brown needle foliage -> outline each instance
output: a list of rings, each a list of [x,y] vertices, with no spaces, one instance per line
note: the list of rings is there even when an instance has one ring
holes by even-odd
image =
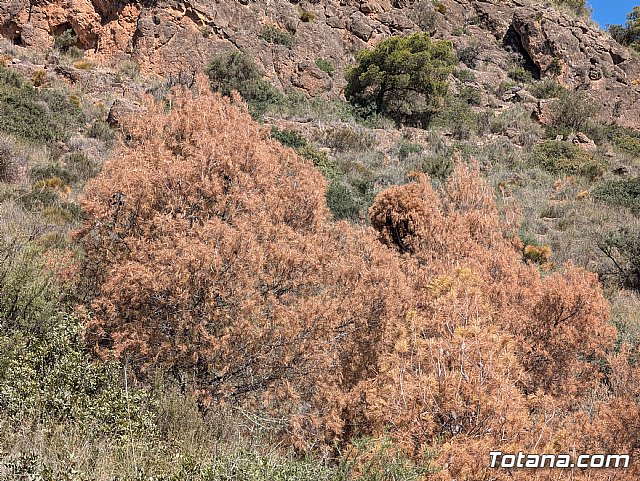
[[[92,281],[88,338],[99,354],[112,354],[132,365],[141,379],[158,369],[174,373],[188,390],[198,392],[204,405],[229,402],[265,412],[282,421],[282,435],[301,450],[325,450],[348,443],[354,436],[389,434],[415,459],[436,449],[440,480],[561,479],[530,471],[489,470],[488,451],[567,452],[596,449],[637,453],[638,434],[625,434],[625,427],[637,425],[639,376],[628,355],[610,353],[616,331],[608,324],[608,307],[594,274],[569,265],[561,272],[547,274],[522,257],[515,215],[500,215],[491,188],[481,179],[477,166],[458,163],[448,183],[437,192],[426,175],[380,194],[370,211],[371,229],[333,222],[325,202],[326,183],[310,163],[269,138],[269,133],[233,102],[203,90],[197,93],[177,91],[169,106],[149,103],[145,115],[126,122],[126,138],[101,174],[88,185],[84,203],[88,219],[78,236],[86,254],[84,276]],[[592,473],[573,473],[571,479],[608,479]]]
[[[402,267],[412,288],[415,309],[397,324],[388,326],[390,343],[381,357],[381,374],[368,386],[371,398],[370,421],[380,429],[391,426],[408,451],[418,456],[440,444],[441,451],[439,479],[513,479],[514,473],[488,469],[488,452],[498,446],[505,452],[574,452],[587,440],[592,442],[607,430],[603,426],[578,439],[569,432],[585,414],[585,400],[596,396],[604,381],[606,358],[615,338],[615,331],[608,323],[608,306],[594,275],[568,264],[562,272],[546,275],[533,265],[523,262],[519,244],[510,234],[514,228],[499,214],[492,194],[475,167],[458,163],[453,175],[440,194],[434,191],[428,178],[381,193],[371,209],[371,224],[378,229],[380,240],[403,255]],[[521,471],[515,474],[516,479],[542,479],[534,472]],[[631,442],[626,442],[624,452],[629,452]],[[591,406],[591,417],[599,409]],[[610,405],[602,406],[603,416]]]
[[[93,307],[94,319],[88,325],[89,340],[103,353],[113,350],[116,356],[132,364],[142,378],[158,367],[184,379],[185,388],[200,391],[204,402],[236,402],[260,406],[278,416],[288,415],[294,433],[305,433],[306,447],[325,444],[346,429],[342,413],[352,385],[372,375],[384,322],[404,311],[401,276],[392,253],[380,248],[376,240],[343,224],[332,224],[325,201],[325,181],[309,162],[269,138],[268,133],[229,100],[202,91],[196,99],[190,92],[178,92],[167,113],[164,105],[149,104],[145,117],[131,118],[126,128],[128,138],[98,178],[87,187],[84,206],[90,218],[80,235],[87,256],[86,276],[97,280]]]

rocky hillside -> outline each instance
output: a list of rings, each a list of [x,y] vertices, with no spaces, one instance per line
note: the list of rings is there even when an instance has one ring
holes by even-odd
[[[483,103],[499,109],[514,96],[495,96],[496,85],[509,80],[507,72],[517,64],[523,64],[534,79],[556,78],[565,86],[585,91],[602,105],[601,118],[629,127],[640,128],[640,61],[590,22],[559,10],[522,0],[444,0],[440,2],[405,0],[286,1],[282,0],[142,0],[109,2],[101,0],[42,1],[8,0],[0,4],[0,34],[18,45],[43,50],[53,46],[55,37],[72,28],[77,36],[77,46],[86,52],[87,57],[133,58],[147,70],[162,74],[200,71],[214,54],[233,48],[243,49],[259,62],[270,79],[283,90],[294,89],[311,96],[339,97],[344,86],[344,69],[353,63],[356,52],[391,35],[402,35],[425,29],[435,37],[451,40],[458,52],[466,52],[468,65],[477,75],[477,86],[483,93]],[[531,110],[544,117],[544,106],[525,94],[514,99],[527,103]],[[322,59],[332,66],[330,73],[318,67],[317,59]]]

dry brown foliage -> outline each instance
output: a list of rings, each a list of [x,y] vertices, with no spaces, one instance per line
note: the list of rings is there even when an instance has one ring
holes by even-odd
[[[391,434],[407,454],[416,458],[436,449],[441,470],[433,479],[447,480],[532,479],[609,479],[603,470],[560,474],[488,469],[488,451],[567,452],[638,452],[639,374],[630,352],[610,355],[616,331],[608,323],[608,308],[595,275],[570,265],[551,275],[524,261],[514,224],[499,214],[492,191],[480,177],[477,166],[458,162],[452,177],[440,192],[434,190],[427,176],[381,193],[370,210],[371,230],[333,222],[325,202],[326,183],[310,163],[270,139],[268,133],[233,102],[202,90],[197,94],[177,92],[170,106],[149,104],[147,113],[126,123],[127,138],[96,180],[88,185],[84,206],[89,218],[79,236],[86,253],[85,276],[94,280],[88,338],[102,355],[110,352],[132,364],[141,378],[158,368],[174,373],[188,390],[199,391],[203,404],[229,402],[268,413],[282,421],[282,435],[301,450],[327,450],[360,435]]]

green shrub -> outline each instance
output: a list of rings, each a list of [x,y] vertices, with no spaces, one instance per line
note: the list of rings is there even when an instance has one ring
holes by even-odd
[[[349,69],[346,74],[345,98],[351,103],[369,109],[377,114],[387,115],[399,123],[426,124],[430,116],[443,108],[448,86],[447,79],[448,75],[453,72],[456,60],[451,43],[446,41],[432,41],[428,33],[418,33],[404,37],[390,37],[380,42],[374,49],[361,51],[357,57],[357,65]]]
[[[60,140],[67,140],[72,132],[84,122],[84,115],[80,107],[71,102],[67,93],[59,90],[35,89],[14,74],[7,73],[7,69],[0,66],[0,131],[8,133],[28,142],[52,142]]]
[[[434,8],[432,3],[427,1],[417,2],[416,8],[414,10],[414,20],[422,32],[423,31],[429,33],[433,31],[436,25],[436,19],[437,13]]]
[[[489,127],[491,132],[505,135],[513,131],[516,135],[510,134],[513,141],[520,145],[530,147],[537,143],[542,135],[541,127],[534,121],[531,118],[530,112],[526,109],[518,105],[516,105],[499,113],[491,118]]]
[[[434,155],[426,158],[421,165],[421,170],[433,178],[441,180],[445,179],[453,172],[454,164],[452,156],[448,155]]]
[[[330,75],[335,71],[335,69],[331,63],[327,60],[323,58],[318,58],[315,63],[318,68],[326,73]]]
[[[68,49],[65,53],[65,55],[68,59],[73,61],[81,59],[84,57],[84,50],[80,49],[81,48],[74,46],[72,46],[68,48]]]
[[[233,91],[237,91],[247,103],[250,111],[254,117],[260,117],[272,105],[283,101],[283,96],[276,88],[263,78],[262,74],[257,66],[250,56],[238,50],[233,50],[213,57],[205,71],[209,78],[212,90],[229,97]]]
[[[0,62],[0,85],[4,88],[14,88],[19,89],[27,85],[23,76],[17,71],[11,68],[8,68],[4,66],[3,62]]]
[[[42,210],[41,214],[44,219],[49,223],[57,225],[63,225],[72,223],[74,220],[74,214],[70,210],[63,207],[59,207],[48,207]]]
[[[396,154],[401,161],[407,160],[410,156],[414,154],[418,154],[422,153],[424,149],[422,145],[415,143],[410,142],[402,138],[397,144],[394,150]]]
[[[558,133],[565,134],[585,130],[593,116],[597,113],[597,108],[595,104],[587,99],[582,93],[578,92],[564,90],[560,95],[551,105],[551,124],[555,129],[552,134]]]
[[[606,181],[597,187],[592,191],[592,196],[596,199],[606,202],[611,205],[616,206],[630,208],[640,213],[640,176],[632,179],[614,180],[610,180]]]
[[[32,74],[31,79],[32,84],[36,87],[40,87],[46,84],[47,82],[47,78],[46,71],[42,69],[38,69]]]
[[[140,65],[138,62],[131,60],[126,60],[118,63],[118,74],[120,78],[135,80],[140,74]]]
[[[335,163],[331,162],[330,167],[336,175],[329,177],[329,185],[327,193],[327,203],[336,220],[346,220],[356,223],[367,223],[367,213],[375,198],[375,182],[384,181],[372,166],[381,164],[384,156],[373,153],[367,154],[360,152],[350,154],[343,154],[336,159]]]
[[[558,57],[554,57],[551,62],[548,68],[547,67],[547,72],[555,77],[559,76],[562,73],[563,69],[563,64],[562,60]],[[607,72],[606,71],[603,67],[603,72]]]
[[[372,134],[363,129],[354,128],[349,126],[338,126],[340,127],[329,128],[323,131],[319,139],[322,144],[338,152],[359,151],[363,151],[369,149],[375,140]]]
[[[449,131],[456,140],[468,140],[475,134],[482,134],[484,130],[483,123],[480,114],[472,110],[466,100],[456,97],[450,97],[447,101],[447,107],[443,110],[432,117],[430,126],[438,127]]]
[[[271,129],[271,137],[284,145],[292,148],[301,156],[312,161],[315,167],[318,168],[325,178],[331,182],[339,177],[341,173],[335,162],[330,159],[325,152],[319,150],[309,143],[301,134],[294,130],[288,129],[281,130],[274,126]]]
[[[4,137],[0,137],[0,182],[11,182],[16,179],[19,165],[25,162],[24,157],[17,144],[12,139]]]
[[[259,37],[269,43],[281,45],[291,48],[294,42],[294,37],[292,34],[273,25],[264,25],[260,32]]]
[[[481,105],[482,101],[482,92],[478,88],[470,86],[463,86],[460,90],[458,97],[466,102],[470,105],[477,106]]]
[[[87,356],[82,326],[79,320],[62,312],[62,290],[55,284],[36,243],[28,239],[28,234],[8,235],[4,231],[0,244],[0,319],[0,420],[19,427],[30,420],[43,424],[77,422],[90,432],[123,435],[132,427],[141,430],[150,429],[150,419],[142,414],[144,393],[131,389],[128,399],[120,381],[120,372],[114,367],[96,364]]]
[[[62,180],[64,184],[68,184],[83,183],[92,178],[99,172],[100,167],[96,161],[85,154],[81,152],[73,152],[64,156],[57,162],[33,167],[29,173],[32,180],[36,183],[47,179],[58,178]]]
[[[629,135],[620,135],[616,136],[614,141],[616,146],[626,152],[636,157],[640,157],[640,137],[633,136]]]
[[[60,51],[60,52],[67,53],[71,47],[77,46],[78,41],[78,37],[72,29],[68,29],[54,39],[54,48]]]
[[[508,76],[513,80],[520,83],[529,83],[533,81],[533,77],[530,71],[521,66],[517,66],[508,71]]]
[[[469,46],[461,49],[457,52],[458,59],[468,67],[472,69],[475,69],[477,65],[477,61],[481,51],[480,47],[476,46]]]
[[[81,324],[75,319],[52,311],[47,322],[47,330],[38,335],[29,332],[15,331],[0,335],[0,406],[6,417],[17,422],[36,416],[46,422],[76,422],[91,430],[93,434],[100,432],[125,436],[129,430],[129,412],[133,413],[131,419],[138,430],[150,429],[151,419],[145,419],[141,412],[144,392],[135,390],[130,392],[128,399],[121,385],[118,372],[115,367],[94,364],[85,353]]]
[[[55,189],[34,187],[26,191],[18,191],[19,195],[17,199],[22,206],[28,211],[33,212],[55,205],[59,200],[58,192]]]
[[[606,163],[600,158],[595,155],[585,151],[579,147],[569,142],[559,141],[544,141],[536,146],[531,157],[533,164],[541,167],[545,170],[553,174],[580,175],[590,179],[594,179],[602,175],[606,169]]]
[[[31,169],[29,173],[32,180],[36,183],[48,179],[55,178],[59,178],[67,184],[71,184],[77,180],[73,174],[64,166],[57,162],[49,164],[36,166]]]
[[[300,133],[296,131],[291,129],[287,129],[281,130],[274,126],[271,129],[271,137],[279,142],[283,145],[294,149],[298,149],[304,147],[308,144],[306,140]]]
[[[301,21],[306,23],[314,21],[316,17],[313,13],[307,10],[302,10],[300,13],[299,18]]]
[[[556,80],[545,79],[545,80],[538,81],[531,84],[528,88],[529,90],[536,98],[543,99],[555,98],[558,97],[566,91]]]
[[[317,149],[308,144],[296,150],[303,157],[312,161],[314,165],[330,183],[339,178],[342,173],[334,160],[330,159],[326,153]]]
[[[456,78],[465,83],[470,82],[475,82],[477,78],[473,71],[469,69],[465,68],[458,68],[460,69],[455,69],[453,73]]]
[[[63,157],[62,160],[67,170],[71,175],[72,182],[80,182],[82,183],[96,176],[100,170],[100,165],[95,160],[84,153],[80,152],[72,152]]]
[[[373,200],[373,197],[368,204],[362,200],[362,195],[342,183],[336,181],[330,184],[327,191],[327,204],[334,216],[335,220],[347,220],[353,222],[358,222],[363,220],[366,210]]]
[[[640,232],[625,228],[621,228],[616,231],[610,232],[604,235],[598,243],[598,248],[608,262],[609,266],[609,270],[601,273],[601,277],[612,279],[622,287],[635,290],[640,292]]]
[[[91,125],[89,129],[87,130],[86,135],[91,138],[97,139],[102,141],[109,146],[113,146],[115,139],[115,135],[113,130],[106,121],[99,120],[95,120]]]
[[[32,332],[42,334],[46,329],[50,313],[56,311],[56,303],[59,293],[51,283],[50,276],[46,271],[44,261],[36,249],[29,243],[28,239],[31,234],[27,232],[12,235],[7,231],[8,227],[4,222],[0,227],[0,287],[0,317],[2,321],[0,325],[0,335],[7,336],[14,332]]]

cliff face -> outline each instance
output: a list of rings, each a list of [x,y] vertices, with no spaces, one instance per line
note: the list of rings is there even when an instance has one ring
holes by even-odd
[[[163,75],[181,71],[194,72],[200,70],[215,53],[234,48],[246,50],[261,64],[268,77],[282,89],[294,88],[311,95],[339,96],[344,85],[343,70],[353,62],[357,51],[390,35],[402,35],[423,29],[431,32],[434,37],[452,40],[458,52],[467,47],[475,47],[479,54],[474,66],[479,88],[487,99],[493,97],[498,83],[508,80],[507,72],[517,62],[523,63],[535,78],[556,77],[564,86],[583,90],[600,103],[604,121],[616,120],[621,125],[640,129],[640,60],[592,24],[559,11],[519,0],[442,0],[435,9],[431,1],[399,0],[329,0],[325,1],[245,0],[4,0],[0,6],[0,34],[21,45],[43,49],[51,47],[56,36],[71,28],[79,38],[78,45],[90,56],[131,56],[145,68]],[[267,42],[261,34],[267,26],[277,27],[292,41],[290,46]],[[331,76],[316,66],[317,58],[327,59],[336,70]],[[508,100],[491,98],[494,105]]]

